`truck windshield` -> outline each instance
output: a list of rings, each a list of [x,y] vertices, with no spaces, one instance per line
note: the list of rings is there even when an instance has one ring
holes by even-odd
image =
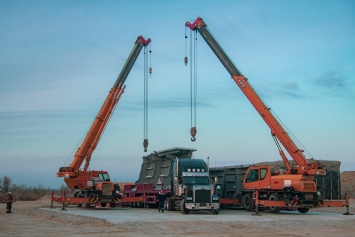
[[[207,177],[186,177],[186,175],[183,179],[183,184],[190,185],[208,185],[209,183],[209,178]]]
[[[102,173],[101,172],[100,177],[103,181],[110,181],[109,175],[104,173]]]

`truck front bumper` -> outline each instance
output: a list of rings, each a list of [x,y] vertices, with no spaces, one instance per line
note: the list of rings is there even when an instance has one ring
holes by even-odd
[[[202,203],[204,204],[200,203],[185,203],[185,208],[191,210],[209,210],[220,209],[220,204],[218,203]]]

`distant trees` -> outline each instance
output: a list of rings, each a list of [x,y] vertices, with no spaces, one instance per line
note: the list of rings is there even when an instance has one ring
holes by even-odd
[[[0,180],[0,190],[5,193],[9,191],[10,189],[11,184],[12,180],[7,176],[3,176],[5,177],[1,177]]]
[[[13,184],[11,178],[7,176],[3,176],[5,177],[0,177],[0,202],[5,202],[5,194],[10,191],[11,191],[13,195],[17,200],[26,201],[33,201],[47,195],[50,195],[53,190],[56,194],[60,194],[60,190],[65,190],[67,194],[71,192],[70,191],[66,185],[62,184],[60,188],[56,190],[44,187],[43,185],[33,186],[28,186],[24,184],[19,185]]]

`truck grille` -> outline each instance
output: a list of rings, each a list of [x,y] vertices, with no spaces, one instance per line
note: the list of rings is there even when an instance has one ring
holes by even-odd
[[[102,188],[102,193],[105,197],[106,196],[112,195],[112,187],[111,183],[103,183]]]
[[[210,203],[211,201],[210,194],[211,196],[211,190],[196,190],[195,193],[195,203]]]

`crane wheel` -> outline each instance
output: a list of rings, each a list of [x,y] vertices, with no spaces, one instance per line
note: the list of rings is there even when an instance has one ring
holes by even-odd
[[[270,206],[269,209],[272,213],[276,213],[275,214],[280,212],[281,210],[281,208],[280,207]],[[278,199],[277,194],[273,193],[271,195],[270,193],[269,200],[272,201],[277,201]]]
[[[255,205],[253,205],[252,193],[245,193],[243,196],[243,202],[244,208],[248,211],[253,211],[255,207]]]

